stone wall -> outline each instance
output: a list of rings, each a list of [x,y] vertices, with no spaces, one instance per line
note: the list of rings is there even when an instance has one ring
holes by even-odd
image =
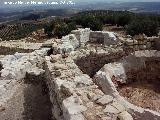
[[[131,49],[135,51],[142,50],[159,50],[159,46],[160,42],[159,44],[160,38],[158,37],[146,37],[144,38],[139,40],[137,39],[138,40],[134,39],[129,38],[131,39],[127,38],[128,39],[121,38],[123,39],[125,40],[121,40],[124,42],[124,49]]]
[[[145,79],[148,84],[148,82],[153,83],[153,81],[152,80],[157,80],[155,81],[158,86],[159,82],[157,78],[158,78],[159,74],[158,75],[159,68],[155,63],[159,64],[159,62],[156,62],[160,55],[158,51],[138,51],[134,54],[129,56],[123,59],[118,62],[106,64],[101,70],[97,72],[93,79],[96,84],[100,87],[105,94],[108,94],[113,96],[122,104],[127,108],[135,112],[135,116],[139,116],[140,114],[145,117],[147,112],[150,117],[158,119],[160,118],[160,114],[158,112],[147,109],[146,109],[139,107],[136,106],[128,102],[124,97],[120,96],[119,92],[118,91],[118,87],[121,87],[121,85],[126,85],[126,84],[135,82],[137,79],[137,81],[141,81],[142,80],[144,85],[144,81]],[[147,81],[147,80],[151,80],[151,81]],[[152,58],[152,59],[149,58],[153,57]],[[136,71],[138,72],[133,72]],[[144,69],[145,67],[145,71]]]
[[[142,68],[138,70],[130,69],[130,71],[127,71],[127,80],[128,78],[127,82],[135,80],[135,79],[141,81],[145,80],[147,82],[158,82],[156,83],[160,82],[160,81],[158,81],[159,76],[160,78],[159,74],[160,68],[160,61],[158,59],[152,58],[147,60],[144,62],[145,67],[144,65],[143,68]],[[153,80],[155,81],[150,81]]]
[[[117,120],[115,119],[120,118],[123,120],[133,120],[132,117],[122,105],[111,96],[109,95],[104,95],[102,91],[94,84],[91,78],[87,75],[82,73],[80,69],[78,67],[74,62],[71,57],[69,57],[63,58],[62,55],[58,54],[57,55],[53,55],[46,57],[46,66],[45,64],[46,70],[46,82],[49,88],[50,94],[50,99],[52,103],[52,113],[56,120],[103,120],[108,119]]]
[[[44,61],[44,56],[47,55],[47,54],[50,49],[51,48],[44,48],[41,50],[35,50],[34,52],[30,53],[17,53],[13,55],[8,55],[3,58],[0,61],[1,66],[2,64],[3,69],[1,71],[1,79],[5,79],[7,80],[12,79],[19,80],[24,78],[26,74],[26,72],[30,70],[34,67],[43,67],[41,66]]]
[[[91,52],[89,55],[83,56],[82,57],[75,60],[75,62],[78,66],[83,72],[83,73],[87,74],[91,77],[93,77],[96,73],[97,72],[106,64],[112,62],[116,61],[120,59],[125,56],[125,53],[121,51],[113,53],[111,53],[103,52],[105,53]]]
[[[17,53],[13,55],[9,55],[5,56],[0,59],[1,69],[0,74],[1,72],[0,81],[0,108],[5,105],[7,101],[14,97],[13,95],[15,95],[18,91],[17,95],[18,93],[23,91],[18,90],[20,85],[21,87],[23,82],[22,82],[26,76],[26,75],[37,75],[42,74],[44,73],[43,66],[44,60],[44,56],[48,55],[48,50],[49,52],[50,48],[42,48],[44,49],[33,51],[35,52],[29,53]],[[12,112],[16,114],[15,111],[12,110]],[[34,77],[32,76],[33,78],[34,80]],[[17,103],[13,104],[16,105],[16,104]],[[11,114],[13,114],[12,113],[8,113]]]
[[[90,42],[96,43],[100,43],[104,45],[112,45],[117,43],[118,41],[117,36],[116,38],[115,33],[111,32],[99,31],[94,31],[94,32],[87,28],[83,29],[80,29],[72,31],[71,34],[65,36],[61,38],[63,39],[58,40],[56,40],[60,42],[58,42],[52,46],[54,51],[56,52],[53,54],[60,53],[69,53],[77,49],[78,48],[86,46],[87,43]]]
[[[71,33],[75,35],[80,44],[80,46],[82,46],[86,44],[89,40],[89,38],[91,30],[88,28],[83,29],[73,30]]]
[[[69,52],[73,51],[80,46],[79,42],[74,34],[69,34],[69,35],[62,37],[61,41],[63,43],[61,44],[60,44],[59,48],[61,53],[64,52]]]
[[[159,38],[156,39],[153,45],[153,46],[156,50],[160,50],[160,35]]]
[[[71,32],[75,34],[70,34],[64,37],[60,40],[55,40],[54,43],[45,43],[44,46],[52,47],[53,51],[52,55],[48,54],[50,48],[45,48],[35,51],[31,53],[17,53],[13,55],[9,55],[4,57],[0,59],[1,74],[0,79],[0,99],[0,109],[2,103],[11,98],[15,92],[14,89],[18,81],[31,82],[36,89],[36,84],[41,81],[45,82],[44,92],[46,88],[50,98],[52,113],[52,119],[61,120],[118,120],[116,119],[125,120],[133,120],[132,115],[140,119],[144,118],[148,115],[152,118],[159,119],[159,113],[146,109],[141,108],[134,105],[126,101],[123,97],[118,94],[116,83],[122,83],[120,84],[128,83],[128,76],[134,77],[134,74],[125,75],[125,71],[130,71],[130,68],[135,68],[135,70],[139,69],[144,67],[144,59],[134,59],[134,56],[139,57],[149,57],[160,56],[160,53],[156,51],[148,52],[137,52],[129,57],[118,61],[123,57],[127,55],[121,49],[109,47],[96,46],[95,48],[87,45],[83,48],[82,46],[91,40],[91,42],[99,42],[108,45],[114,44],[116,40],[114,33],[104,32],[92,32],[88,29],[82,29]],[[152,69],[155,73],[155,77],[160,77],[156,71],[157,69],[159,72],[159,67],[154,64],[155,71],[152,67],[151,61],[147,61],[145,64],[149,66],[144,70]],[[120,61],[118,63],[110,63],[110,62]],[[30,86],[26,92],[26,94],[30,90]],[[93,80],[91,77],[96,73]],[[34,88],[30,91],[34,93]],[[39,90],[44,88],[38,88]],[[36,93],[32,94],[36,96]],[[141,74],[139,72],[139,77]]]
[[[113,45],[117,43],[118,43],[118,39],[115,34],[114,32],[100,31],[92,31],[90,34],[90,42],[103,44],[106,45]]]

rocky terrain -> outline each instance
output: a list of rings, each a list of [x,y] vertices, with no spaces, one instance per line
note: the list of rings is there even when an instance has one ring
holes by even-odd
[[[129,36],[123,37],[118,35],[117,33],[105,31],[92,31],[88,28],[84,29],[73,30],[69,35],[62,37],[62,39],[52,39],[42,42],[28,42],[27,39],[18,41],[4,41],[0,42],[1,50],[6,49],[7,53],[1,52],[0,61],[0,120],[156,120],[160,119],[160,108],[159,104],[160,98],[160,93],[158,86],[160,85],[159,66],[159,62],[160,52],[158,51],[159,47],[159,37],[155,37],[149,38],[145,36],[137,38],[133,38]],[[13,50],[14,48],[14,52],[9,52]]]

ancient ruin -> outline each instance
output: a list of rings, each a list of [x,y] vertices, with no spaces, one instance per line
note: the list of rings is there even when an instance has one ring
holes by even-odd
[[[156,120],[160,119],[160,91],[159,87],[160,83],[160,78],[159,74],[160,68],[159,66],[160,62],[159,58],[160,54],[158,50],[158,46],[154,41],[154,39],[150,40],[149,37],[147,42],[141,41],[140,45],[131,38],[122,38],[113,32],[101,31],[92,31],[88,28],[84,29],[73,30],[69,35],[62,37],[62,39],[52,39],[39,43],[34,43],[25,41],[10,41],[0,42],[0,46],[9,49],[16,49],[17,52],[8,53],[8,55],[1,53],[0,60],[0,119],[17,120],[22,120],[75,120]],[[131,48],[128,50],[125,48]]]

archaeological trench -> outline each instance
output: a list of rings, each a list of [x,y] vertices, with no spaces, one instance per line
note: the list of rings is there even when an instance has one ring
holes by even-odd
[[[155,41],[160,38],[144,38],[145,42],[140,44],[135,40],[129,37],[123,38],[119,37],[116,33],[104,31],[92,31],[87,28],[85,29],[80,29],[72,31],[69,35],[62,37],[62,39],[51,39],[41,43],[30,43],[26,41],[4,41],[0,42],[1,49],[0,62],[0,120],[160,120],[160,52],[158,49],[159,45],[157,45]]]

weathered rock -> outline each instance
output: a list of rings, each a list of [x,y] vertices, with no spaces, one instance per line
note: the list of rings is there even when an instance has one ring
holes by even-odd
[[[5,109],[5,107],[0,106],[0,112],[4,111]]]
[[[73,95],[72,90],[73,89],[65,85],[61,85],[60,88],[62,90],[60,90],[64,99],[65,98],[72,96],[70,95]]]
[[[61,76],[61,72],[59,71],[55,71],[54,75],[56,76],[54,77],[57,77]]]
[[[67,70],[67,66],[63,64],[58,64],[58,63],[54,65],[54,69],[57,70]]]
[[[119,112],[121,112],[125,111],[125,107],[119,103],[117,102],[113,102],[111,105],[116,108]]]
[[[41,69],[40,69],[37,67],[33,68],[31,70],[27,71],[27,75],[28,74],[32,76],[38,76],[42,74],[44,74],[45,70]]]
[[[84,28],[86,29],[80,29],[71,31],[72,34],[75,34],[76,37],[79,42],[80,45],[83,46],[89,41],[90,34],[91,30],[88,28]]]
[[[91,78],[90,79],[88,75],[81,75],[83,76],[79,76],[75,77],[75,81],[78,87],[79,86],[88,86],[93,84],[93,82]]]
[[[120,113],[120,111],[116,109],[116,108],[111,105],[107,105],[105,109],[102,111],[106,113],[116,114]]]
[[[69,34],[69,35],[62,37],[61,42],[62,40],[62,43],[59,47],[61,53],[71,53],[69,52],[74,51],[78,46],[79,48],[79,43],[77,39],[74,34]]]
[[[116,33],[105,31],[92,31],[90,34],[90,42],[98,43],[106,45],[112,45],[118,43],[118,40],[115,34]]]
[[[58,60],[62,58],[62,55],[60,54],[56,54],[58,55],[51,55],[51,57],[50,62],[54,63],[58,61]]]
[[[133,117],[126,111],[123,112],[118,115],[119,120],[133,120]]]
[[[113,97],[109,95],[104,95],[104,96],[97,100],[96,103],[97,103],[101,105],[106,105],[112,102],[113,101]]]
[[[81,118],[78,118],[81,120],[83,117],[81,113],[87,110],[87,108],[85,106],[81,105],[81,103],[78,98],[74,97],[76,96],[72,96],[68,98],[63,101],[63,112],[65,113],[69,113],[65,115],[67,116],[64,115],[65,119],[68,120],[73,117],[75,117],[75,115],[77,115]]]
[[[44,62],[44,58],[42,58],[46,55],[47,55],[48,50],[51,50],[48,48],[42,48],[44,49],[34,51],[34,52],[26,54],[20,54],[16,53],[15,55],[12,55],[4,57],[1,61],[1,63],[3,67],[3,69],[1,71],[1,77],[4,79],[14,79],[19,80],[24,78],[26,74],[26,72],[31,70],[33,66],[34,67],[41,67]]]

